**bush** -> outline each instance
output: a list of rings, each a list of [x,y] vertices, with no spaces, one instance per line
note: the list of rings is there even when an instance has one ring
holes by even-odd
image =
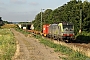
[[[82,41],[80,42],[89,43],[90,41],[90,32],[82,32],[81,34],[77,34],[76,37],[76,39]]]

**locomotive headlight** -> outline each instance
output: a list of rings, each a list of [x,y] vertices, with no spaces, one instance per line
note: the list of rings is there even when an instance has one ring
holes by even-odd
[[[67,36],[67,34],[63,34],[63,36]]]

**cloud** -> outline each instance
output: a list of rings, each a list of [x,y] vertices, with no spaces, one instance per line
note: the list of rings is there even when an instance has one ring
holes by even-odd
[[[24,4],[28,1],[26,0],[10,0],[10,2],[17,4]]]
[[[0,0],[0,5],[3,5],[5,3],[1,1]]]
[[[30,2],[30,5],[35,6],[39,5],[39,3],[35,2]]]
[[[0,17],[1,15],[3,19],[8,21],[17,22],[21,22],[19,21],[24,22],[28,20],[29,21],[35,20],[34,19],[37,11],[31,11],[31,14],[30,11],[27,12],[4,12],[6,13],[1,12],[0,15]]]
[[[6,8],[2,7],[0,7],[0,11],[6,10]]]

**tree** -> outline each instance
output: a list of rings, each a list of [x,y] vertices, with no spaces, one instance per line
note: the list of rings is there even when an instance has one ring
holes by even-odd
[[[4,24],[1,16],[0,18],[0,26],[2,26]]]
[[[81,0],[76,1],[78,0],[72,0],[68,2],[66,3],[68,4],[65,4],[53,10],[49,9],[45,10],[42,15],[43,15],[42,24],[50,24],[64,22],[72,22],[74,24],[75,28],[75,34],[77,34],[80,28],[80,18],[82,18],[82,30],[85,31],[90,31],[89,24],[90,26],[90,2],[86,1],[82,2]],[[40,29],[41,19],[41,11],[40,13],[36,15],[35,20],[33,22],[35,25],[36,29],[40,30],[38,29]],[[80,17],[80,11],[82,8],[82,17]]]
[[[83,15],[83,30],[88,31],[90,31],[89,24],[90,26],[90,3],[88,1],[84,1],[83,4],[83,12],[84,10]]]
[[[51,9],[47,9],[43,14],[42,19],[43,17],[43,24],[50,24],[51,20],[52,22],[52,17],[51,16],[52,10]]]
[[[40,30],[41,28],[41,24],[40,26],[41,22],[41,12],[37,14],[34,21],[33,22],[35,29],[36,30]]]

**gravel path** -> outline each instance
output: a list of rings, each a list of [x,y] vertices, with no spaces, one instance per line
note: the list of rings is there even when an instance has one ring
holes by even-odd
[[[32,37],[25,37],[22,33],[18,32],[13,29],[10,30],[14,33],[15,37],[16,41],[17,39],[17,49],[15,55],[12,59],[13,60],[61,60],[63,59],[59,58],[59,56],[62,57],[63,55],[59,53],[54,52],[54,49],[52,48],[50,48],[40,43],[39,42],[38,40]]]

